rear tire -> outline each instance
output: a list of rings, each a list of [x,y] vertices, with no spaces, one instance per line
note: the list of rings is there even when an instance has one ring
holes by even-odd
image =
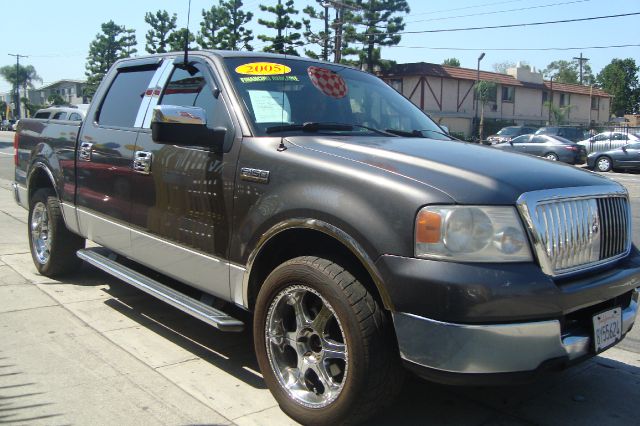
[[[559,157],[558,159],[558,155],[552,152],[551,153],[547,153],[544,158],[551,161],[558,161]]]
[[[41,275],[52,277],[75,271],[83,263],[76,255],[77,250],[84,248],[86,240],[66,229],[59,202],[53,189],[44,188],[36,190],[31,198],[28,219],[28,236],[31,252],[35,267]]]
[[[257,358],[265,381],[283,411],[295,420],[305,425],[357,424],[363,421],[392,400],[401,387],[403,375],[391,322],[370,293],[349,271],[329,260],[315,257],[297,257],[279,266],[268,276],[258,294],[254,319],[254,335]]]
[[[604,172],[608,172],[612,170],[612,160],[607,156],[602,156],[597,158],[595,164],[595,168],[597,171]]]

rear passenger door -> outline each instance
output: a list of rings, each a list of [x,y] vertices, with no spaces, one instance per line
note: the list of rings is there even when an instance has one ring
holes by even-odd
[[[212,69],[203,61],[195,60],[193,69],[186,69],[181,66],[171,66],[158,104],[204,108],[209,128],[222,127],[227,128],[223,153],[217,153],[208,146],[181,146],[158,144],[153,141],[150,126],[154,103],[150,104],[135,150],[136,161],[144,162],[149,167],[135,170],[137,184],[132,191],[132,242],[134,259],[140,262],[213,295],[230,300],[228,254],[236,158],[230,151],[235,132],[231,116]]]
[[[145,92],[160,64],[158,59],[151,61],[147,59],[126,61],[108,75],[110,83],[104,96],[98,93],[90,110],[78,140],[76,163],[76,201],[78,220],[81,232],[89,238],[121,254],[129,256],[131,252],[131,244],[128,226],[130,220],[132,189],[132,164],[136,141],[142,121],[140,114],[146,110],[142,107],[145,96]]]

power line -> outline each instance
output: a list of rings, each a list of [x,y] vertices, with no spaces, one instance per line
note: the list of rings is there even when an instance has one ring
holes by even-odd
[[[443,47],[419,46],[408,46],[400,45],[384,46],[391,48],[400,48],[415,49],[438,50],[463,51],[556,51],[579,50],[601,49],[635,47],[640,47],[640,44],[622,44],[618,45],[597,46],[567,47],[559,47],[537,48],[487,48],[483,47],[479,48]],[[353,43],[364,44],[363,42],[355,42]]]
[[[514,12],[536,9],[544,8],[567,5],[571,4],[587,2],[592,0],[575,0],[573,1],[568,1],[548,4],[542,5],[511,9],[495,11],[486,12],[482,12],[470,14],[451,16],[437,18],[421,19],[422,20],[405,21],[406,24],[420,22],[427,22],[436,21],[459,18],[468,17],[481,16]]]
[[[634,12],[632,13],[600,16],[584,18],[570,19],[551,21],[534,22],[530,23],[509,24],[501,25],[477,27],[454,28],[446,29],[411,31],[397,32],[393,34],[410,34],[433,33],[450,32],[495,29],[532,26],[538,26],[543,25],[565,23],[589,21],[630,16],[640,15],[640,12]],[[380,35],[385,33],[372,33],[370,34],[362,34],[365,35]]]
[[[504,1],[488,3],[481,4],[473,6],[468,6],[455,8],[438,10],[429,12],[416,13],[412,13],[413,16],[418,16],[432,14],[462,10],[466,10],[474,8],[489,6],[501,5],[505,4],[521,2],[526,0],[511,0],[507,1]]]

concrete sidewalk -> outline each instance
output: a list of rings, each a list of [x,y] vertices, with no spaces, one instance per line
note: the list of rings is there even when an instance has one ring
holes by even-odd
[[[0,185],[0,424],[167,424],[171,425],[194,424],[280,425],[293,424],[280,410],[261,380],[253,352],[251,333],[222,333],[87,265],[61,282],[35,274],[26,238],[26,212],[14,203],[5,180]],[[637,404],[640,399],[640,354],[615,348],[575,368],[528,386],[495,388],[451,387],[410,379],[398,401],[368,424],[385,425],[409,424],[486,425],[626,425],[638,423]],[[251,323],[248,315],[240,319]]]

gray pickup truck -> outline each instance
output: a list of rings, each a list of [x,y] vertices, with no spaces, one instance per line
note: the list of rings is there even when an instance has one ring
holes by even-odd
[[[241,331],[244,325],[233,304],[252,313],[256,355],[266,383],[285,413],[303,424],[337,424],[361,422],[391,400],[400,387],[405,369],[439,382],[465,384],[525,380],[542,372],[564,368],[617,344],[632,327],[638,308],[640,255],[632,243],[630,204],[624,187],[596,174],[537,158],[453,140],[414,105],[376,77],[345,66],[292,57],[257,53],[193,51],[188,61],[176,53],[118,61],[103,79],[83,122],[22,119],[16,137],[15,199],[29,211],[28,231],[34,263],[41,275],[53,276],[75,270],[81,259],[224,331]],[[86,238],[101,246],[85,249]]]

